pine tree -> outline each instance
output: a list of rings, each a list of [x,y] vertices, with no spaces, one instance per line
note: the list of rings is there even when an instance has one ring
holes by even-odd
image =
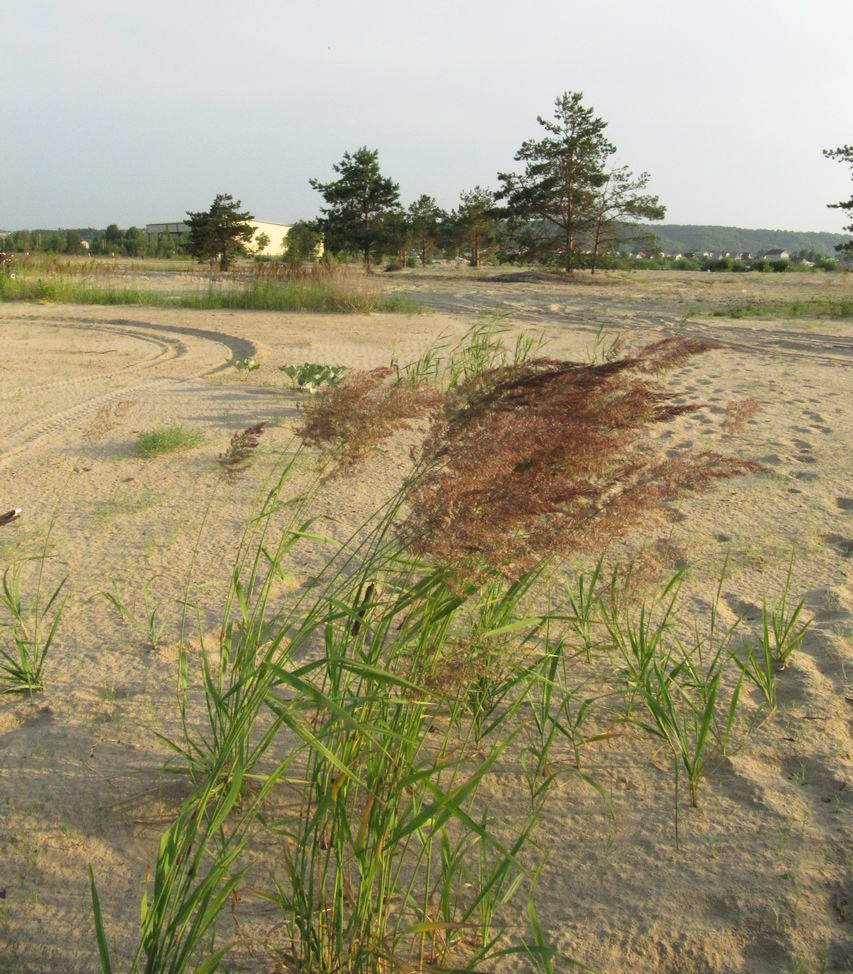
[[[626,167],[619,167],[607,173],[601,186],[595,195],[592,213],[594,220],[590,244],[590,267],[593,274],[600,257],[624,241],[642,239],[644,233],[633,221],[637,219],[662,220],[665,215],[665,207],[660,205],[658,197],[640,194],[648,185],[649,173],[643,173],[635,178]]]
[[[846,145],[832,150],[824,150],[823,155],[828,158],[847,163],[853,168],[853,146]],[[829,208],[837,208],[843,210],[848,217],[853,217],[853,195],[848,201],[831,204],[827,204]],[[853,241],[836,245],[836,251],[853,254]],[[853,233],[853,223],[843,228],[847,232]]]
[[[254,228],[247,222],[255,218],[248,211],[240,213],[241,200],[234,201],[230,194],[217,194],[208,212],[187,212],[189,230],[187,248],[188,252],[201,263],[218,259],[220,270],[225,271],[239,257],[248,255],[248,244],[254,233]]]
[[[318,222],[324,234],[326,247],[333,252],[350,249],[361,252],[367,272],[371,271],[371,258],[379,253],[388,238],[387,216],[399,209],[399,185],[381,174],[378,162],[378,151],[362,147],[353,154],[346,152],[340,164],[333,165],[334,171],[340,174],[340,179],[326,184],[310,178],[310,185],[323,196],[328,206],[322,209],[324,217]]]
[[[497,176],[504,185],[497,198],[506,200],[511,229],[520,230],[524,245],[532,257],[558,259],[569,273],[578,265],[578,252],[594,227],[594,205],[597,193],[605,181],[606,160],[617,150],[604,136],[606,123],[582,105],[583,93],[567,92],[555,100],[554,120],[536,119],[548,134],[542,139],[525,141],[514,158],[525,165],[523,174],[501,173]],[[532,221],[540,226],[542,232],[526,234],[524,224]]]
[[[433,249],[439,236],[442,223],[447,220],[447,215],[437,204],[435,199],[424,194],[409,206],[408,213],[411,224],[413,239],[413,245],[419,256],[421,264],[423,267],[430,261]]]

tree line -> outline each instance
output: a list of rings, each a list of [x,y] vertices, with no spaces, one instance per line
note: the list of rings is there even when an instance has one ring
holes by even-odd
[[[75,255],[87,254],[103,256],[158,257],[169,258],[188,254],[182,244],[167,233],[163,233],[149,239],[145,231],[133,226],[123,231],[115,224],[111,224],[105,229],[42,229],[13,231],[3,240],[3,245],[9,252]]]
[[[617,149],[604,133],[608,124],[584,106],[582,92],[566,92],[555,100],[552,118],[537,117],[539,137],[524,141],[515,155],[517,170],[497,173],[498,190],[477,186],[461,193],[457,207],[445,212],[430,195],[423,194],[405,209],[401,204],[399,185],[380,171],[378,151],[363,146],[331,167],[338,177],[326,183],[312,177],[310,184],[324,199],[319,218],[294,224],[284,242],[284,261],[299,263],[315,259],[321,250],[340,259],[357,256],[369,271],[378,260],[390,257],[394,266],[429,263],[436,256],[467,259],[473,267],[493,258],[502,262],[538,263],[567,270],[612,266],[615,254],[629,244],[656,252],[660,249],[648,226],[637,222],[663,220],[666,208],[647,189],[650,177],[610,163]],[[178,241],[166,232],[153,239],[134,226],[123,232],[113,223],[103,231],[93,231],[88,253],[164,257],[187,254],[201,261],[217,260],[221,269],[251,253],[253,216],[228,194],[218,194],[208,211],[186,213],[189,232]],[[79,230],[58,231],[17,231],[7,238],[6,248],[20,251],[38,250],[70,254],[87,252]],[[847,146],[825,151],[826,157],[853,164],[853,148]],[[850,214],[853,200],[829,205]],[[838,251],[853,253],[853,242],[836,246]]]
[[[603,255],[628,240],[646,237],[636,220],[661,220],[666,213],[657,196],[646,193],[649,173],[634,176],[627,167],[614,167],[609,163],[617,148],[603,135],[608,124],[583,105],[583,93],[569,91],[556,99],[552,118],[536,118],[543,131],[540,138],[525,141],[513,158],[522,165],[517,172],[497,173],[498,190],[476,186],[460,195],[459,205],[448,213],[440,208],[433,197],[423,194],[405,210],[400,206],[399,185],[380,172],[378,151],[362,147],[332,167],[338,178],[329,182],[309,180],[326,202],[316,225],[331,253],[358,252],[367,268],[384,255],[396,255],[400,261],[428,262],[437,250],[446,257],[462,254],[476,267],[493,255],[502,260],[549,263],[569,271],[579,267],[596,268]]]

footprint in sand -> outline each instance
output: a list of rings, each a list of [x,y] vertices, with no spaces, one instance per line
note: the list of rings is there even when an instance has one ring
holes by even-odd
[[[853,539],[849,539],[837,534],[828,534],[823,537],[829,547],[835,551],[843,558],[848,558],[853,557]]]
[[[726,596],[725,599],[730,609],[739,617],[747,622],[755,621],[761,617],[762,609],[752,603],[741,600],[734,596]]]

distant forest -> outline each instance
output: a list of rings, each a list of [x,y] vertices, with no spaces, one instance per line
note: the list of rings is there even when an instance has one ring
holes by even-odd
[[[756,256],[772,249],[784,249],[795,255],[802,251],[811,251],[829,256],[835,256],[835,245],[853,240],[849,235],[818,232],[804,232],[763,229],[746,229],[734,227],[666,224],[653,224],[648,227],[659,242],[661,248],[665,254],[688,253],[749,253]]]
[[[829,257],[834,261],[840,258],[835,249],[836,244],[853,240],[852,236],[841,234],[713,226],[662,224],[641,224],[640,228],[652,237],[665,255],[696,254],[699,267],[702,254],[751,254],[755,259],[772,249],[787,250],[793,258],[804,253],[813,262]],[[166,232],[149,239],[145,231],[134,227],[122,230],[112,223],[105,231],[85,228],[65,230],[19,230],[9,233],[0,232],[0,251],[19,253],[32,251],[59,254],[81,254],[171,258],[185,255],[181,244]],[[501,251],[496,237],[489,252],[491,264],[501,260],[513,262],[516,257]],[[459,251],[456,240],[448,238],[448,246],[438,247],[435,256],[454,257]],[[614,256],[602,261],[602,266],[619,266]],[[639,237],[634,245],[649,251],[649,244]],[[732,268],[720,266],[713,269],[723,270]],[[660,262],[650,266],[666,266]]]

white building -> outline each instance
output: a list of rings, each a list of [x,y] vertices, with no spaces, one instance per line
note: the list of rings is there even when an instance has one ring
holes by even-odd
[[[284,242],[292,226],[251,220],[246,222],[255,230],[252,239],[248,244],[249,248],[253,253],[272,256],[281,256],[284,252]],[[189,230],[188,224],[181,222],[146,224],[145,231],[149,240],[157,237],[163,233],[167,233],[175,239],[180,240]],[[263,248],[258,249],[255,240],[263,234],[267,236],[268,242]]]

